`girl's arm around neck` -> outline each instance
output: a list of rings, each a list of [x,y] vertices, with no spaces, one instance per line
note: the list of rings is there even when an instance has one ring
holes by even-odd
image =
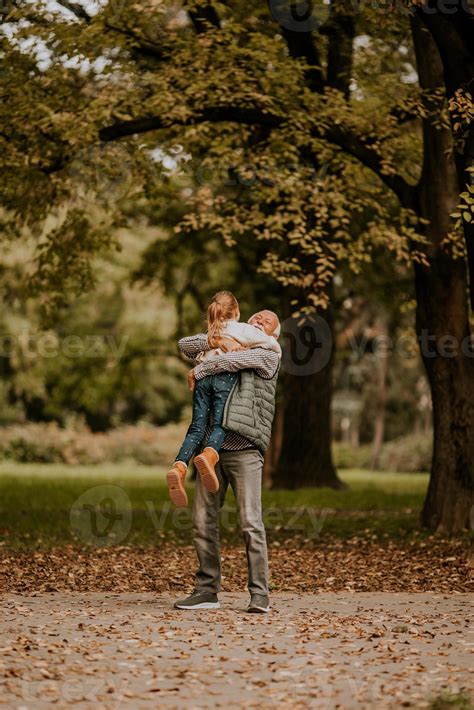
[[[281,355],[281,348],[277,340],[274,336],[270,335],[250,324],[233,321],[229,321],[224,329],[223,334],[235,338],[238,342],[247,347],[252,348],[260,347],[269,349]]]

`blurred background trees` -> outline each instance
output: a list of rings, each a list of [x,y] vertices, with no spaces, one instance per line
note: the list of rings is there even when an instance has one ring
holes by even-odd
[[[434,402],[435,440],[431,484],[422,520],[435,529],[463,529],[473,500],[473,360],[468,353],[424,358],[427,380],[412,345],[384,358],[384,349],[408,334],[460,340],[470,337],[466,244],[472,208],[466,182],[470,151],[453,153],[453,130],[457,144],[471,117],[464,76],[449,74],[450,60],[423,9],[391,13],[338,0],[317,8],[306,24],[282,2],[251,9],[241,2],[126,3],[112,2],[10,2],[2,14],[3,91],[10,99],[3,106],[1,142],[5,176],[1,189],[4,237],[9,246],[4,267],[4,329],[16,338],[19,327],[48,328],[53,340],[95,334],[103,340],[95,357],[2,355],[5,417],[66,422],[66,413],[79,414],[94,431],[143,420],[158,425],[179,419],[187,398],[174,344],[177,337],[200,328],[208,297],[224,285],[237,293],[244,313],[264,306],[276,309],[286,321],[289,338],[295,311],[300,319],[324,316],[333,346],[324,367],[282,373],[277,421],[266,473],[277,486],[339,485],[331,447],[332,438],[354,448],[370,445],[369,467],[381,467],[384,442],[414,432],[420,437],[429,430],[430,401]],[[127,338],[119,359],[108,346],[119,343],[121,334]],[[461,46],[470,32],[454,28]],[[454,212],[464,189],[461,213]]]

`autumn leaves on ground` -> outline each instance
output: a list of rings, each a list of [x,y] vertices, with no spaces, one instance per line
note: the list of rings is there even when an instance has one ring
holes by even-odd
[[[469,543],[465,537],[442,538],[419,529],[418,517],[429,475],[346,470],[341,473],[346,490],[302,489],[294,491],[263,491],[263,508],[268,534],[273,611],[264,617],[246,614],[246,561],[232,494],[228,496],[221,518],[223,585],[220,610],[186,613],[173,608],[173,601],[192,589],[195,566],[190,509],[176,511],[168,501],[162,468],[132,465],[75,466],[3,463],[0,467],[0,589],[2,593],[0,679],[0,703],[6,707],[100,707],[108,710],[165,707],[182,709],[215,707],[272,708],[388,708],[471,709],[469,640],[471,575]]]

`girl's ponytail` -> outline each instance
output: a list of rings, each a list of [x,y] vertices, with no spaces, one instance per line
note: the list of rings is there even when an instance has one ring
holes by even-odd
[[[238,315],[239,309],[237,300],[231,292],[227,291],[221,291],[214,295],[208,307],[207,312],[208,340],[210,348],[218,346],[218,339],[221,334],[227,320],[235,319]]]

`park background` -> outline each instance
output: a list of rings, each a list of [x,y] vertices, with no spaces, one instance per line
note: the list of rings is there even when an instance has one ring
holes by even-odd
[[[189,422],[191,397],[186,388],[187,365],[178,354],[177,339],[204,330],[207,300],[222,287],[235,292],[244,317],[268,307],[281,315],[283,356],[273,435],[265,463],[263,500],[274,592],[465,592],[469,590],[474,468],[473,246],[473,108],[469,86],[474,74],[474,31],[466,7],[453,14],[423,11],[424,5],[360,5],[340,0],[308,8],[276,1],[252,7],[240,2],[8,2],[1,6],[2,74],[1,186],[0,519],[1,589],[10,593],[122,591],[179,594],[192,587],[194,562],[190,511],[175,511],[168,501],[164,477]],[[221,521],[225,590],[245,588],[245,561],[231,494]]]

